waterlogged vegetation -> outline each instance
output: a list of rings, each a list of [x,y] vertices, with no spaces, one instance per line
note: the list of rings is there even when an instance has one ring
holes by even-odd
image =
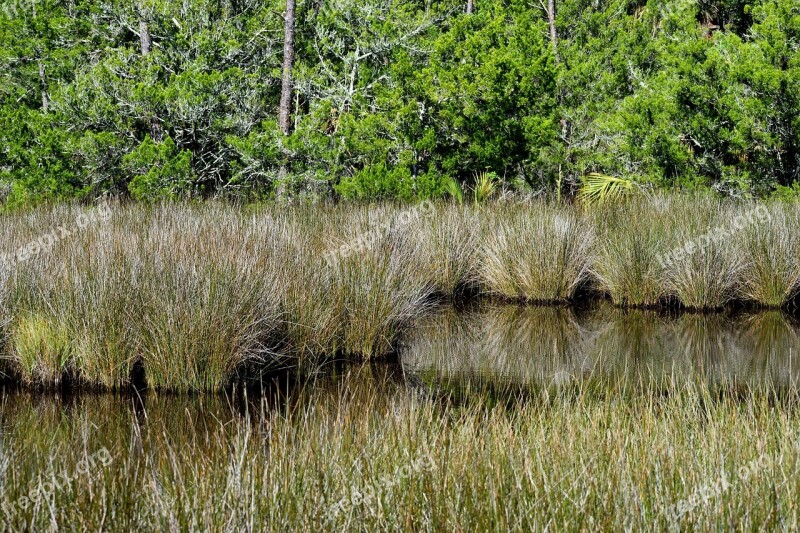
[[[800,334],[794,298],[798,290],[800,206],[638,192],[607,201],[505,200],[418,205],[366,204],[235,205],[224,203],[60,205],[0,216],[9,252],[0,275],[3,390],[0,402],[0,523],[6,529],[334,530],[350,528],[432,530],[545,529],[555,524],[566,529],[797,528],[800,491]]]
[[[768,390],[774,394],[790,394],[800,382],[800,327],[793,316],[779,311],[707,314],[693,313],[665,314],[650,310],[623,310],[602,302],[585,308],[534,307],[483,305],[459,311],[449,308],[442,309],[421,320],[405,344],[401,363],[404,371],[432,387],[458,393],[461,386],[511,387],[525,391],[540,390],[553,392],[575,384],[598,384],[605,393],[611,394],[642,385],[666,391],[700,382],[714,390]]]
[[[179,391],[217,391],[285,367],[311,367],[333,358],[381,359],[394,355],[417,321],[438,305],[487,299],[535,304],[573,304],[608,299],[618,307],[713,310],[734,306],[793,309],[800,278],[800,204],[737,202],[699,197],[637,194],[613,203],[568,205],[544,200],[466,204],[432,203],[413,207],[398,205],[321,205],[239,207],[223,203],[143,205],[110,204],[91,209],[78,206],[45,207],[0,218],[11,256],[0,274],[3,371],[8,380],[42,388],[65,385],[110,389],[139,385]],[[83,220],[63,239],[42,238],[75,220]]]
[[[181,530],[296,530],[357,528],[405,530],[544,529],[554,524],[577,530],[696,528],[713,531],[719,525],[744,530],[798,527],[800,421],[796,390],[775,393],[768,381],[738,385],[707,382],[700,373],[695,380],[631,378],[623,382],[602,376],[565,380],[558,378],[559,366],[543,365],[542,376],[552,378],[548,386],[522,391],[502,382],[433,382],[428,369],[371,364],[348,366],[302,383],[280,382],[275,394],[262,398],[144,394],[133,398],[107,395],[69,396],[6,394],[0,406],[2,450],[2,524],[11,529],[80,528],[94,530],[168,529]],[[721,486],[713,496],[707,487]],[[109,460],[88,462],[92,456]]]
[[[552,530],[800,530],[800,395],[797,357],[800,352],[800,4],[795,0],[563,0],[323,1],[269,0],[0,0],[0,387],[0,530]]]

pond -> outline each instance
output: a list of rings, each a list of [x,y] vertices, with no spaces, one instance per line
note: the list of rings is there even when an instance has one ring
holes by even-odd
[[[667,314],[643,310],[623,310],[607,304],[596,304],[582,309],[548,307],[488,306],[460,312],[447,307],[419,323],[400,359],[405,373],[430,382],[506,384],[512,387],[547,387],[594,380],[612,381],[622,385],[658,384],[667,381],[699,381],[712,385],[746,385],[752,388],[791,389],[800,377],[800,327],[791,316],[779,311],[710,314],[692,313]]]
[[[401,345],[395,362],[378,364],[332,363],[310,378],[283,376],[268,384],[260,395],[241,390],[227,395],[141,394],[44,394],[6,390],[0,403],[0,478],[4,524],[12,529],[66,527],[113,530],[140,527],[175,529],[253,529],[288,526],[345,527],[362,522],[378,527],[413,524],[423,529],[450,524],[477,526],[503,522],[488,510],[486,498],[519,496],[510,509],[537,525],[571,510],[562,493],[546,488],[555,477],[574,479],[572,499],[598,489],[579,481],[582,467],[613,433],[622,444],[608,445],[608,466],[617,447],[627,455],[642,453],[640,463],[654,472],[681,472],[681,464],[695,451],[688,443],[723,434],[734,440],[736,429],[748,427],[753,445],[765,426],[779,436],[782,417],[795,417],[792,406],[774,412],[765,403],[762,415],[752,415],[766,397],[793,398],[799,374],[800,329],[792,316],[779,312],[704,314],[663,314],[651,311],[620,309],[601,303],[583,308],[479,305],[464,309],[445,307],[420,320]],[[635,496],[620,492],[619,520],[647,500],[642,526],[676,518],[657,508],[673,505],[690,489],[651,483],[651,477],[642,476]],[[689,394],[673,405],[651,410],[653,390],[678,395],[688,384],[710,392],[735,392],[715,407],[701,407],[711,396]],[[423,504],[464,519],[436,522],[436,515],[394,516],[386,504],[401,509]],[[581,435],[557,441],[564,426],[592,426]],[[532,467],[528,460],[532,454],[548,453],[553,465]],[[583,440],[587,443],[560,458],[551,450]],[[528,516],[526,506],[539,498],[552,503]],[[488,484],[468,478],[471,460]],[[652,428],[661,415],[670,421],[663,435]],[[517,457],[499,466],[486,458],[498,454]],[[610,471],[595,479],[630,484]],[[657,454],[682,440],[678,456]],[[508,404],[535,405],[536,416]],[[364,485],[360,501],[354,503],[352,489]],[[514,476],[518,468],[526,469],[527,484]],[[451,448],[458,450],[465,464],[453,460]],[[362,499],[374,489],[377,503]],[[635,450],[627,443],[640,430]],[[440,490],[447,494],[437,505],[434,495]],[[447,463],[453,472],[439,471]]]

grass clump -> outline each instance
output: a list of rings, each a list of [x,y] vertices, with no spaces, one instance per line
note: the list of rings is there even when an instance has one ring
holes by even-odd
[[[603,209],[597,209],[592,212],[597,230],[599,244],[593,269],[593,273],[601,290],[605,291],[617,305],[636,307],[654,306],[662,302],[668,294],[665,272],[660,258],[670,249],[669,232],[666,214],[670,207],[668,201],[647,199],[646,200],[625,202]]]
[[[370,243],[355,253],[340,258],[330,269],[331,280],[330,287],[336,293],[335,300],[341,307],[339,314],[342,321],[341,339],[343,350],[347,353],[360,355],[368,359],[384,356],[391,352],[396,341],[416,317],[423,313],[434,290],[434,286],[429,276],[425,275],[425,262],[418,237],[410,225],[392,225],[386,217],[393,217],[392,213],[371,212],[374,217],[372,224],[354,223],[351,227],[353,232],[344,239],[357,240],[367,232],[374,231],[375,224],[386,229],[375,233],[370,239]]]
[[[437,293],[446,297],[450,297],[466,290],[474,288],[478,281],[479,246],[483,237],[482,232],[484,228],[479,213],[470,207],[448,205],[436,206],[436,211],[421,222],[420,235],[424,257],[430,261],[426,268]]]
[[[505,297],[535,302],[562,302],[571,299],[577,288],[588,278],[594,235],[588,222],[566,208],[540,203],[531,205],[502,209],[486,220],[487,227],[482,252],[481,276],[484,285],[489,292]]]
[[[735,298],[741,272],[742,262],[737,243],[740,236],[733,233],[727,235],[727,228],[731,227],[731,221],[739,214],[739,209],[723,205],[719,200],[701,199],[696,201],[675,201],[670,210],[670,227],[675,247],[659,260],[663,265],[665,277],[670,294],[679,300],[683,306],[695,309],[719,309]]]
[[[5,375],[18,370],[27,382],[58,384],[66,364],[77,382],[103,388],[127,387],[141,368],[152,387],[179,390],[217,390],[250,372],[343,356],[382,358],[394,351],[413,324],[438,299],[485,293],[502,299],[552,303],[569,302],[598,288],[621,307],[680,305],[698,309],[717,309],[736,299],[773,307],[785,305],[800,289],[800,204],[752,205],[684,196],[637,196],[585,207],[588,211],[541,201],[471,205],[424,204],[416,206],[374,205],[261,206],[245,209],[222,203],[112,206],[109,218],[91,219],[98,208],[58,205],[0,218],[0,229],[7,229],[8,248],[17,258],[0,275],[0,339]],[[95,222],[76,227],[78,217]],[[771,215],[761,221],[759,208]],[[64,337],[70,340],[66,353],[62,346]]]
[[[741,250],[744,264],[740,289],[743,299],[768,307],[780,307],[796,294],[800,286],[800,210],[796,204],[775,204],[768,206],[761,206],[754,211],[754,220],[744,228],[741,243]]]
[[[278,326],[278,300],[282,291],[281,280],[271,277],[271,270],[262,270],[271,260],[269,243],[265,243],[236,214],[216,208],[210,213],[186,212],[176,218],[173,212],[158,213],[152,221],[143,245],[152,252],[143,259],[140,293],[144,319],[137,323],[136,340],[147,372],[148,383],[156,387],[183,390],[220,390],[238,369],[258,359],[267,360],[274,342],[273,334]]]
[[[33,314],[19,316],[12,327],[12,334],[11,356],[24,383],[42,385],[59,385],[65,375],[70,369],[73,359],[73,349],[69,333],[64,325],[57,323],[53,319]]]

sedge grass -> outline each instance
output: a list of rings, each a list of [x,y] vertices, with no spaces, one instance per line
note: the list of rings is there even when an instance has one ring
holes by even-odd
[[[408,327],[415,317],[422,314],[434,289],[433,281],[424,272],[425,263],[422,247],[412,225],[391,225],[392,213],[371,210],[366,212],[367,218],[361,221],[353,220],[346,239],[351,241],[361,239],[375,228],[386,228],[371,235],[364,247],[355,253],[339,258],[331,269],[331,289],[337,293],[337,300],[341,306],[340,316],[343,320],[342,345],[345,352],[360,354],[367,358],[383,357],[391,351],[395,341]]]
[[[20,251],[47,234],[60,238],[0,271],[0,343],[4,374],[17,373],[25,383],[55,386],[66,376],[95,387],[113,388],[129,386],[134,370],[143,364],[148,384],[158,388],[181,390],[220,390],[247,368],[284,366],[341,355],[378,359],[391,353],[437,296],[452,296],[467,285],[477,293],[533,302],[569,302],[586,286],[606,293],[621,307],[672,305],[714,310],[736,299],[773,307],[784,305],[797,293],[800,268],[800,209],[794,204],[769,204],[770,218],[737,226],[755,205],[673,195],[630,198],[581,211],[571,207],[539,201],[461,206],[438,204],[426,206],[366,205],[238,208],[228,204],[113,205],[110,219],[78,227],[73,222],[94,208],[60,204],[0,218],[0,225],[7,233],[7,251]],[[726,239],[714,240],[679,261],[662,261],[672,250],[705,235],[718,226],[733,228]]]
[[[482,278],[487,291],[506,297],[536,302],[561,302],[569,300],[588,275],[593,241],[593,233],[590,225],[566,208],[544,204],[536,204],[501,210],[488,218],[482,258]]]
[[[743,299],[768,307],[780,307],[796,294],[800,286],[800,212],[796,204],[774,204],[763,208],[757,213],[763,215],[744,228],[741,243],[741,252],[744,257],[744,269],[740,286],[741,295]]]
[[[637,201],[628,201],[603,209],[594,209],[593,214],[598,230],[598,241],[603,244],[599,247],[593,269],[594,276],[598,281],[600,289],[608,293],[615,303],[622,306],[656,306],[668,296],[665,271],[659,258],[669,249],[668,227],[665,216],[670,206],[647,200]]]
[[[700,198],[694,201],[672,202],[669,214],[672,240],[682,257],[673,251],[663,266],[669,292],[686,307],[694,309],[719,309],[735,298],[742,266],[742,259],[738,249],[739,234],[732,234],[723,238],[719,233],[720,228],[728,228],[740,209],[724,205],[718,200]]]
[[[475,287],[479,280],[478,264],[480,251],[479,246],[483,239],[483,226],[478,212],[470,207],[445,205],[438,207],[437,211],[423,220],[421,224],[420,237],[421,245],[426,248],[423,252],[425,257],[431,263],[425,267],[431,274],[431,279],[437,293],[443,296],[448,297]]]
[[[8,433],[0,466],[3,482],[0,521],[4,529],[167,530],[401,530],[562,530],[763,529],[800,527],[796,503],[800,495],[800,451],[797,444],[800,418],[794,402],[773,402],[768,394],[750,388],[741,394],[723,394],[700,383],[672,384],[665,390],[633,386],[609,396],[580,383],[554,394],[506,403],[486,403],[478,394],[459,404],[425,401],[396,382],[384,383],[367,367],[351,370],[333,387],[311,386],[286,408],[256,407],[256,416],[226,415],[224,407],[212,401],[176,396],[146,398],[143,407],[133,408],[111,396],[76,398],[65,408],[58,399],[5,399],[1,412]],[[91,461],[107,449],[106,461]],[[722,487],[707,499],[711,487]]]

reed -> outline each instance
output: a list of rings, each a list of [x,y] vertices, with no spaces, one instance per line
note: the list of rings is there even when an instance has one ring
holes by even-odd
[[[633,196],[614,204],[595,205],[584,212],[568,206],[540,201],[457,206],[442,203],[417,206],[381,205],[259,206],[245,209],[228,204],[113,205],[109,208],[58,205],[0,217],[0,228],[8,234],[6,252],[20,252],[0,270],[0,346],[4,375],[14,374],[30,385],[59,386],[63,380],[103,388],[130,386],[134,373],[143,368],[147,382],[154,387],[178,390],[218,390],[249,373],[340,357],[381,358],[391,353],[436,300],[464,292],[539,303],[569,302],[597,290],[607,293],[619,307],[680,305],[700,309],[717,309],[736,299],[773,307],[785,305],[800,288],[800,204],[752,204],[676,195]]]
[[[592,271],[600,289],[609,294],[615,304],[622,306],[643,307],[659,305],[668,295],[665,270],[660,258],[669,250],[671,245],[667,222],[667,216],[671,201],[661,198],[627,201],[605,208],[596,208],[592,212],[597,230],[599,246]]]
[[[800,463],[796,430],[800,421],[796,405],[777,403],[749,388],[742,394],[720,394],[699,384],[670,385],[666,390],[622,390],[611,395],[576,384],[559,392],[494,404],[473,394],[460,403],[426,401],[396,381],[384,382],[372,367],[352,368],[332,387],[315,384],[299,391],[289,407],[257,404],[242,417],[226,409],[225,400],[152,395],[135,407],[110,395],[68,399],[7,398],[0,407],[8,440],[4,441],[0,525],[9,530],[83,529],[88,530],[279,530],[376,529],[535,530],[549,527],[563,530],[744,529],[800,527],[797,511]]]
[[[423,249],[424,256],[430,263],[426,268],[437,293],[448,298],[473,289],[479,284],[479,271],[480,245],[484,237],[485,226],[482,222],[481,212],[469,206],[441,205],[422,220],[419,236]]]
[[[483,247],[481,276],[484,285],[489,292],[505,297],[534,302],[563,302],[569,300],[581,284],[587,279],[592,258],[593,232],[590,224],[567,208],[543,203],[537,203],[530,205],[501,209],[491,215],[487,215],[487,227]]]
[[[800,210],[796,204],[775,204],[768,206],[762,206],[753,212],[752,220],[744,227],[741,247],[744,263],[744,268],[740,285],[740,294],[743,299],[768,307],[780,307],[796,294],[800,285]]]
[[[733,221],[743,208],[725,205],[720,200],[701,199],[672,202],[669,213],[670,241],[676,245],[665,258],[661,258],[668,293],[679,300],[683,306],[695,309],[716,309],[721,308],[736,297],[742,266],[742,261],[738,244],[740,237],[733,225]]]

